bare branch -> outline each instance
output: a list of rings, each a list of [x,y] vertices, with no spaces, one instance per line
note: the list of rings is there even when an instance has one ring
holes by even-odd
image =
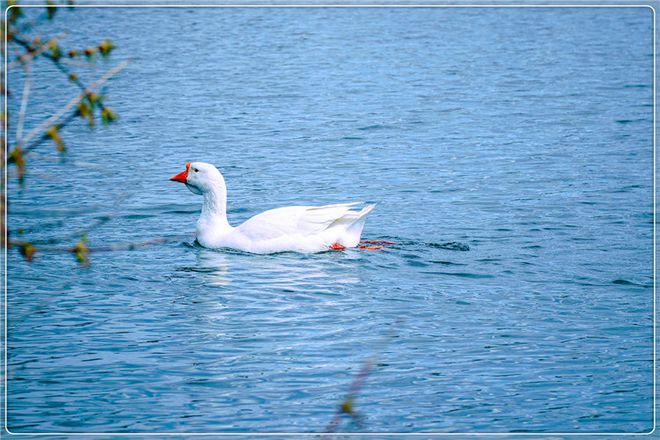
[[[126,67],[131,61],[126,60],[109,70],[96,81],[85,89],[82,93],[71,100],[59,111],[36,127],[29,132],[24,138],[19,140],[19,144],[24,145],[28,143],[32,139],[41,133],[45,132],[50,127],[54,125],[68,112],[84,99],[87,93],[90,93]]]
[[[30,64],[25,61],[22,65],[25,72],[24,84],[21,101],[18,118],[16,132],[16,139],[17,141],[22,138],[25,119],[26,114],[29,100],[29,95],[31,87],[32,79],[32,70]]]

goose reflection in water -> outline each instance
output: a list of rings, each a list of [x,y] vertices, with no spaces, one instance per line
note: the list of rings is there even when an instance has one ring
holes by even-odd
[[[258,288],[262,290],[275,289],[290,292],[309,293],[313,292],[331,294],[337,287],[360,283],[360,255],[328,253],[315,255],[305,255],[290,253],[258,256],[231,251],[221,251],[197,248],[196,253],[197,265],[181,269],[203,274],[204,284],[220,287],[232,286],[243,289],[251,289]]]

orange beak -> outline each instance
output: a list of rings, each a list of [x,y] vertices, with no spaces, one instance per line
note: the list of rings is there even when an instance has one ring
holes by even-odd
[[[188,172],[191,164],[190,162],[186,164],[186,169],[183,171],[170,178],[171,181],[175,181],[183,183],[187,183],[187,178]]]

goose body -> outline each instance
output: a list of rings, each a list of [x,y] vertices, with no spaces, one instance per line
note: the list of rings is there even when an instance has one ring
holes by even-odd
[[[169,179],[183,183],[194,193],[204,197],[202,211],[196,227],[196,239],[201,246],[209,248],[229,248],[254,253],[264,254],[290,251],[308,253],[312,253],[358,246],[367,215],[372,211],[375,205],[368,205],[359,211],[353,210],[360,203],[348,203],[318,206],[292,206],[273,209],[257,214],[235,228],[228,223],[226,212],[226,185],[222,175],[215,166],[200,161],[186,164],[186,170]]]

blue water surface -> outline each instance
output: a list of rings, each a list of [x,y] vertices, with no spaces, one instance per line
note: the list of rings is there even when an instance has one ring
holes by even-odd
[[[133,63],[104,86],[105,104],[120,114],[116,125],[89,130],[81,120],[61,130],[68,152],[59,154],[49,142],[29,155],[25,186],[19,186],[11,167],[9,225],[13,237],[43,243],[30,264],[13,248],[8,255],[8,427],[14,432],[114,432],[325,431],[366,359],[375,364],[353,403],[361,422],[343,416],[337,431],[442,432],[643,432],[652,429],[653,85],[652,10],[639,8],[194,9],[60,9],[53,21],[37,28],[49,34],[66,31],[63,48],[85,48],[109,37],[118,48],[92,70],[78,57],[71,66],[87,84],[125,58]],[[380,251],[354,250],[316,254],[253,255],[199,248],[191,236],[202,200],[168,179],[191,160],[212,162],[224,173],[229,190],[229,220],[235,225],[261,211],[279,206],[361,201],[378,204],[368,221],[362,238],[397,242]],[[33,128],[77,92],[51,64],[35,63],[26,129]],[[86,229],[90,247],[168,237],[167,243],[125,251],[92,253],[89,266],[80,266],[70,253],[45,250],[46,246],[72,246]],[[10,111],[17,111],[23,81],[21,68],[10,72]],[[31,9],[25,19],[42,13]]]

